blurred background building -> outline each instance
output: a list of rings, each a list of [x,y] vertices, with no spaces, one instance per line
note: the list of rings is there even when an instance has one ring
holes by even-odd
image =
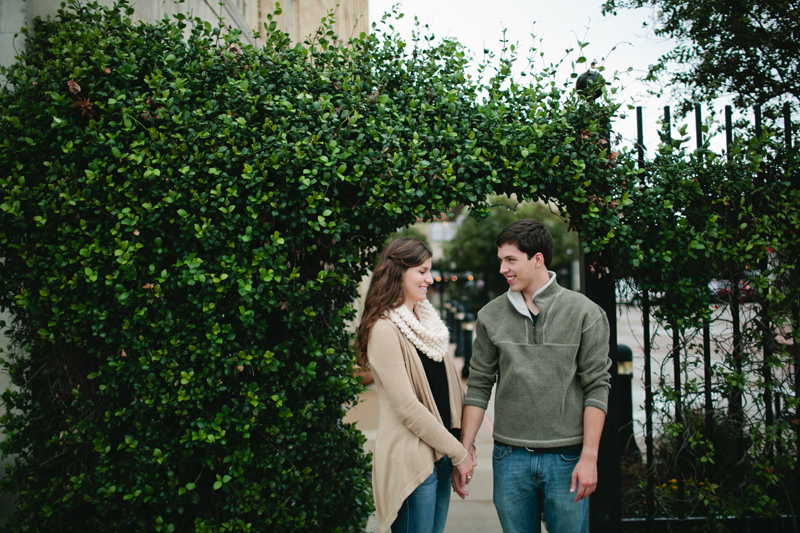
[[[333,30],[343,40],[359,36],[361,32],[369,33],[368,0],[284,0],[280,2],[282,13],[275,18],[280,29],[288,34],[293,42],[301,42],[307,37],[315,32],[319,26],[321,18],[333,10],[336,14]],[[263,28],[265,23],[268,23],[267,15],[273,12],[275,5],[274,0],[261,0],[258,15],[258,27]],[[246,0],[235,0],[237,5],[242,4],[241,8],[244,12]]]

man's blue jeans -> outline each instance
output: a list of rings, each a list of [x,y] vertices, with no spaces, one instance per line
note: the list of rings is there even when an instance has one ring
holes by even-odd
[[[440,533],[444,531],[450,500],[452,464],[449,457],[446,456],[434,463],[433,473],[411,493],[402,505],[394,522],[391,527],[392,533]]]
[[[588,497],[575,504],[575,493],[569,492],[572,473],[580,458],[580,454],[570,455],[532,452],[525,448],[495,444],[493,454],[494,502],[504,533],[539,533],[541,529],[540,517],[541,513],[539,495],[543,497],[544,508],[548,531],[552,533],[588,533]]]

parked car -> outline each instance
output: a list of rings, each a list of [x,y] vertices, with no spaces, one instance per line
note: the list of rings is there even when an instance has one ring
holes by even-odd
[[[733,292],[731,280],[712,280],[709,284],[709,288],[714,296],[719,300],[725,302],[729,302]],[[755,300],[758,294],[757,290],[751,286],[747,280],[740,279],[738,283],[739,284],[740,302],[751,302]]]
[[[642,294],[640,290],[631,279],[617,279],[615,282],[615,290],[616,302],[619,304],[625,304],[635,306],[642,306]],[[650,291],[650,304],[656,304],[664,298],[664,293],[659,291],[655,292]]]

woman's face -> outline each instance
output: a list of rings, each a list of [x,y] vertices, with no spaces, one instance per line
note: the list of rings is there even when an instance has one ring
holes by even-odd
[[[433,280],[430,273],[431,267],[431,259],[429,258],[420,265],[407,269],[403,275],[402,282],[405,298],[405,305],[413,311],[414,303],[426,299],[428,286],[433,284]]]

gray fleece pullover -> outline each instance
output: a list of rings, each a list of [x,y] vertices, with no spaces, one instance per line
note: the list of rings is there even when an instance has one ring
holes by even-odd
[[[479,312],[465,404],[486,409],[495,383],[496,388],[494,439],[509,445],[533,448],[551,448],[580,444],[583,440],[583,414],[585,406],[594,406],[606,412],[610,385],[609,326],[605,312],[582,294],[561,288],[556,282],[554,273],[549,271],[550,281],[535,293],[533,299],[540,311],[535,328],[521,292],[508,292],[484,306]]]

